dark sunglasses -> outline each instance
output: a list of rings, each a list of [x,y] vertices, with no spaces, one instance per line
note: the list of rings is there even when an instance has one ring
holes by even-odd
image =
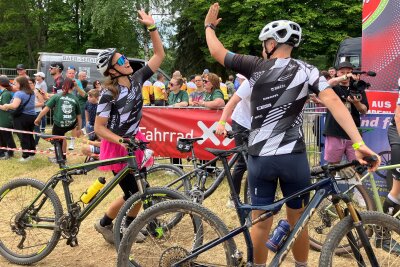
[[[117,64],[117,65],[122,66],[125,64],[125,60],[127,60],[127,57],[125,55],[121,55],[121,56],[113,66]]]
[[[205,83],[208,83],[210,81],[206,80],[203,79],[204,84]]]
[[[68,66],[68,68],[66,69],[71,70],[75,70],[77,69],[73,66]]]
[[[169,83],[170,86],[177,86],[178,84]]]

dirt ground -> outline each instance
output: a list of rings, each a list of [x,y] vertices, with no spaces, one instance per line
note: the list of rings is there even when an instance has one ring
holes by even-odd
[[[103,266],[107,267],[116,266],[116,252],[114,247],[105,242],[100,234],[96,232],[93,226],[94,222],[102,216],[109,203],[123,192],[117,187],[87,218],[82,224],[78,236],[79,246],[74,248],[66,245],[66,240],[61,240],[53,252],[40,262],[32,266],[79,266],[92,267]],[[0,161],[0,186],[17,177],[30,177],[45,181],[58,169],[57,165],[49,163],[46,155],[37,155],[35,160],[25,163],[18,162],[19,152],[16,158],[5,161]],[[222,218],[229,228],[235,227],[238,221],[234,210],[226,208],[229,191],[225,181],[210,198],[205,201],[204,205],[211,209]],[[94,170],[86,176],[77,176],[71,186],[72,195],[77,199],[96,178],[100,176],[110,177],[110,175]],[[309,266],[318,266],[319,253],[314,251],[310,251]],[[68,164],[74,164],[83,162],[84,157],[76,156],[70,156]],[[282,266],[294,266],[294,261],[291,253],[286,259]],[[8,263],[6,259],[0,256],[0,266],[19,266]],[[236,242],[242,251],[246,251],[242,240],[238,239]],[[51,145],[41,139],[40,144],[41,148],[47,148]],[[62,200],[61,194],[58,194]]]

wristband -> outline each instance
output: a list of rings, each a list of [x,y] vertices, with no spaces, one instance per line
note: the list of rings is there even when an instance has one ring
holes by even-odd
[[[152,25],[148,26],[147,25],[147,30],[150,32],[157,30],[157,28],[155,24]]]
[[[223,126],[227,125],[226,124],[226,122],[224,121],[220,121],[222,120],[218,121],[218,125],[219,124]]]
[[[216,26],[214,24],[210,23],[209,23],[207,24],[206,24],[204,28],[205,30],[209,27],[213,30],[215,31],[216,30]]]
[[[354,150],[358,150],[362,145],[365,145],[364,141],[359,141],[361,142],[356,143],[355,142],[352,146]]]
[[[123,144],[124,140],[125,139],[121,138],[117,141],[121,144]]]

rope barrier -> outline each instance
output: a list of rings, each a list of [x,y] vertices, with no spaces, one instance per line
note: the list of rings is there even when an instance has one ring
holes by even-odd
[[[18,148],[0,147],[0,149],[4,150],[13,151],[25,152],[29,153],[44,154],[53,154],[54,156],[55,152],[54,151],[42,150],[30,150],[19,148]],[[67,153],[63,153],[64,155],[77,156],[88,156],[80,153],[65,152]],[[91,156],[98,156],[98,154],[91,154]]]

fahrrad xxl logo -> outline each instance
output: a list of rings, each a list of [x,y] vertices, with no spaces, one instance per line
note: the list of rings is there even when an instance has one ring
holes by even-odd
[[[217,146],[221,145],[221,142],[219,138],[213,131],[217,130],[218,122],[213,122],[215,123],[210,126],[212,127],[207,127],[202,121],[198,121],[197,124],[198,126],[203,132],[202,136],[203,140],[198,141],[198,144],[202,144],[209,139],[211,140],[213,144]],[[228,146],[233,140],[234,139],[225,138],[222,142],[223,147],[224,146]],[[228,131],[232,130],[231,126],[227,123],[225,126],[226,130]]]

